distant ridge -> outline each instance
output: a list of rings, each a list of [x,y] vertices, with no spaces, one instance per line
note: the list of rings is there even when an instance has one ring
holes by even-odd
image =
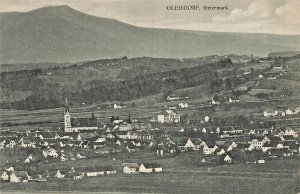
[[[273,57],[275,56],[280,57],[278,56],[283,57],[290,57],[295,56],[300,54],[300,51],[284,51],[280,52],[274,52],[268,53],[270,54],[267,56]]]
[[[271,52],[277,52],[291,50],[300,50],[300,35],[286,35],[264,34],[206,32],[198,31],[146,28],[137,27],[112,19],[93,16],[82,13],[67,6],[53,6],[51,7],[46,7],[23,13],[19,12],[5,13],[0,13],[0,63],[26,63],[49,62],[73,62],[124,56],[133,57],[148,56],[153,57],[176,58],[194,57],[210,55],[241,54],[266,56]]]

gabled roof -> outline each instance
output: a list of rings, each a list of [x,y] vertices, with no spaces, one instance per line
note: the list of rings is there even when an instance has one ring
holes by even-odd
[[[143,164],[145,168],[161,168],[162,166],[160,164],[156,163],[141,163]]]
[[[122,167],[123,165],[123,167],[126,166],[130,168],[139,168],[139,164],[137,163],[123,163]]]
[[[66,174],[66,170],[57,170],[62,174]]]
[[[186,143],[189,141],[187,140],[191,140],[192,144],[193,143],[195,142],[190,138],[183,138],[183,140],[182,138],[178,144],[179,146],[183,146],[187,144]]]
[[[16,175],[16,177],[27,178],[27,173],[24,171],[15,171],[12,173]]]
[[[293,135],[284,135],[283,137],[285,141],[294,140],[295,140]]]

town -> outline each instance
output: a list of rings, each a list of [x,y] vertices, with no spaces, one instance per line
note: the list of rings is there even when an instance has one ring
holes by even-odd
[[[289,127],[277,128],[273,126],[254,128],[245,128],[241,126],[220,126],[208,115],[204,116],[202,120],[198,122],[189,121],[181,128],[175,124],[180,123],[181,115],[170,109],[185,109],[193,106],[186,103],[181,103],[162,112],[151,122],[142,122],[136,119],[131,119],[129,114],[127,119],[123,120],[113,116],[110,123],[100,125],[93,113],[90,118],[71,118],[71,108],[66,104],[64,115],[64,130],[27,130],[23,132],[6,129],[1,129],[1,139],[0,150],[10,152],[22,157],[15,161],[5,164],[1,177],[2,182],[16,182],[45,181],[49,179],[66,180],[77,180],[89,177],[123,174],[154,173],[160,173],[168,167],[159,163],[160,159],[173,157],[177,157],[187,152],[195,152],[197,156],[196,166],[209,166],[244,163],[248,164],[267,165],[270,160],[283,158],[296,157],[300,155],[300,146],[298,140],[298,132]],[[124,156],[124,162],[122,166],[85,164],[85,167],[73,167],[73,161],[83,161],[99,157],[105,157],[113,163],[116,159],[121,160],[119,155],[137,156],[138,154],[146,156],[156,157],[158,162],[152,163],[144,159],[142,163],[140,158],[128,162],[128,157]],[[299,116],[300,106],[282,111],[265,110],[262,116],[267,117]],[[168,96],[167,101],[180,100],[180,98]],[[52,163],[56,163],[55,167],[45,167]],[[227,103],[233,103],[230,97]],[[211,104],[219,104],[212,100]],[[61,163],[66,165],[56,165]],[[115,169],[123,169],[118,171]]]
[[[266,59],[260,58],[254,62],[247,62],[252,68],[243,68],[234,76],[246,79],[230,91],[224,92],[215,91],[213,95],[202,98],[197,97],[193,87],[191,92],[182,93],[174,91],[161,95],[164,99],[158,103],[154,104],[149,103],[141,105],[137,101],[104,103],[88,106],[83,103],[79,106],[71,106],[72,102],[66,96],[63,108],[50,110],[50,114],[43,111],[24,113],[14,113],[16,123],[2,125],[0,133],[1,175],[1,188],[8,188],[20,184],[26,187],[45,188],[52,190],[61,190],[58,186],[54,188],[52,183],[58,182],[67,186],[72,182],[80,188],[92,189],[86,185],[101,182],[105,185],[107,181],[118,180],[133,180],[137,182],[150,179],[154,182],[161,176],[171,176],[175,174],[179,177],[192,173],[193,177],[198,176],[208,177],[221,175],[227,177],[229,172],[234,176],[257,176],[256,171],[263,172],[267,169],[271,171],[261,177],[278,176],[293,176],[277,171],[284,165],[293,173],[300,155],[299,132],[300,107],[296,104],[300,101],[294,96],[287,97],[282,91],[260,89],[261,85],[286,79],[286,75],[297,70],[298,66],[283,62],[284,65],[274,65],[274,58]],[[34,115],[42,121],[51,114],[59,117],[56,121],[39,124],[34,122],[30,123],[27,119],[35,120]],[[225,89],[231,85],[230,80],[225,78]],[[25,124],[17,124],[21,118],[25,119]],[[224,56],[219,60],[228,60],[228,56]],[[278,92],[270,95],[269,91]],[[116,186],[116,191],[122,190]],[[5,121],[11,120],[7,116]],[[102,189],[108,189],[104,185]],[[238,170],[247,171],[243,173]]]

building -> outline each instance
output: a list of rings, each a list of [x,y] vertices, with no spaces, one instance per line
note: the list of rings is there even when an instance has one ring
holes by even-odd
[[[28,181],[32,180],[32,177],[28,175],[29,174],[25,171],[15,171],[11,173],[10,178],[10,182],[18,183],[21,182],[28,182]]]
[[[139,168],[139,164],[137,163],[124,163],[123,166],[123,173],[126,174],[134,174],[138,173]]]
[[[144,173],[151,173],[158,172],[162,172],[162,166],[156,163],[142,163],[139,168],[139,172]]]
[[[157,118],[158,118],[158,123],[167,123],[180,122],[180,114],[178,114],[172,110],[164,110],[162,114],[159,114]]]
[[[167,99],[169,101],[173,101],[181,99],[177,96],[168,96]]]
[[[277,116],[278,112],[276,109],[275,111],[271,109],[266,109],[265,111],[264,109],[263,116],[266,117],[273,117]]]
[[[91,118],[71,118],[70,111],[70,109],[66,100],[66,104],[64,114],[64,126],[65,132],[75,132],[91,130],[96,130],[98,129],[98,125],[97,118],[96,119],[93,113]]]
[[[58,156],[58,154],[56,150],[52,148],[47,148],[42,151],[42,155],[46,158],[48,157],[57,158]]]
[[[179,144],[179,148],[182,150],[194,150],[195,146],[193,141],[189,138],[188,139],[184,138],[186,139],[181,139],[180,143]]]

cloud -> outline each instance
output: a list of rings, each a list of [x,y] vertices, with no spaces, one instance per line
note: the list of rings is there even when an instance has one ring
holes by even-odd
[[[256,0],[248,5],[246,8],[238,8],[231,11],[229,15],[218,15],[213,17],[211,26],[215,26],[219,25],[222,29],[229,29],[226,31],[237,31],[241,28],[241,31],[256,32],[270,33],[287,34],[300,34],[300,14],[299,10],[300,6],[300,0]]]
[[[291,23],[300,24],[300,11],[299,13],[300,5],[300,0],[287,0],[286,4],[276,9],[275,13],[279,16],[280,16],[284,23]]]
[[[229,16],[218,15],[218,16],[213,17],[213,21],[219,23],[234,23],[249,22],[265,20],[271,18],[275,9],[274,4],[271,3],[270,0],[259,0],[249,4],[250,5],[246,8],[248,9],[236,9],[232,10]]]

